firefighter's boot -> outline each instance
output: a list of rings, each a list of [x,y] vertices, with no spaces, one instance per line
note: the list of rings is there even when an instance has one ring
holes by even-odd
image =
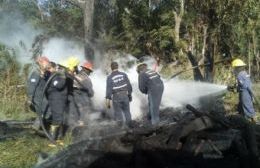
[[[50,133],[51,137],[55,142],[57,140],[59,129],[59,125],[51,125],[50,128]],[[47,146],[51,147],[56,147],[56,144],[54,143],[52,143]]]
[[[57,140],[59,132],[59,125],[51,125],[50,128],[50,133],[52,137],[53,140]]]

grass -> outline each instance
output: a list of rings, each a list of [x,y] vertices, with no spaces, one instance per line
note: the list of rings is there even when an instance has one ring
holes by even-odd
[[[0,143],[0,150],[2,151],[0,154],[0,167],[11,168],[29,168],[33,166],[37,161],[39,152],[55,152],[55,150],[51,149],[48,148],[48,143],[49,143],[47,139],[36,136],[28,135],[24,136],[14,140],[10,140],[3,142]]]
[[[57,153],[60,150],[64,148],[69,144],[71,143],[71,136],[67,135],[64,140],[65,146],[61,147],[50,147],[47,145],[51,142],[49,140],[43,137],[40,137],[36,135],[27,133],[23,136],[19,137],[16,139],[11,140],[7,140],[3,142],[0,142],[0,168],[30,168],[34,166],[37,162],[39,154],[40,153],[46,153],[50,155]]]

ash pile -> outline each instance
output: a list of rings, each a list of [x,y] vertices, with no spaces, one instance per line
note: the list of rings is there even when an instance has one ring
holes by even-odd
[[[160,112],[161,122],[156,125],[145,124],[145,121],[136,121],[131,128],[121,126],[114,122],[107,120],[98,120],[91,125],[76,127],[73,131],[73,143],[65,149],[54,155],[47,158],[35,166],[37,168],[131,168],[146,168],[151,167],[166,168],[196,168],[200,167],[213,168],[220,167],[225,168],[244,168],[259,167],[258,151],[260,144],[260,126],[256,124],[251,123],[239,115],[225,116],[224,110],[221,102],[211,95],[211,99],[205,96],[202,100],[204,106],[196,107],[188,105],[183,109],[165,108]]]

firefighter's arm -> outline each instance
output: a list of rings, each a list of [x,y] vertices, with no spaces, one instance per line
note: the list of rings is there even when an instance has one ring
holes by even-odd
[[[235,92],[235,91],[237,88],[237,86],[235,85],[228,85],[227,88],[227,90],[231,92]]]
[[[110,99],[106,99],[106,106],[109,110],[111,107],[111,100]]]
[[[144,74],[140,74],[138,79],[139,89],[142,93],[147,94],[148,90],[146,84],[146,80],[147,82],[146,76]]]
[[[107,78],[106,93],[106,106],[107,108],[111,108],[111,104],[112,94],[112,83],[109,77]]]
[[[132,86],[127,75],[126,74],[126,79],[128,92],[128,96],[130,103],[132,100]]]

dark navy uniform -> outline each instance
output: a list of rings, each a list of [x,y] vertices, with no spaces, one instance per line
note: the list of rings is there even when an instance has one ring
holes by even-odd
[[[41,77],[40,72],[36,70],[34,71],[33,71],[28,79],[27,84],[27,91],[28,99],[32,102],[31,109],[35,112],[43,112],[43,113],[47,112],[48,108],[48,102],[45,96],[44,98],[41,96],[44,96],[43,91],[44,88],[46,83],[46,79],[43,77]],[[41,103],[42,101],[42,105],[41,107]]]
[[[79,72],[79,74],[75,75],[75,77],[73,85],[73,95],[76,107],[78,111],[80,116],[79,118],[82,120],[84,120],[86,116],[84,115],[91,110],[92,103],[90,98],[94,96],[94,93],[92,84],[91,80],[86,72],[82,70],[82,71]]]
[[[129,101],[131,101],[132,87],[129,80],[127,75],[124,73],[117,70],[114,70],[107,78],[106,96],[106,100],[107,99],[113,100],[113,104],[115,119],[118,121],[122,121],[123,119],[122,113],[123,114],[124,114],[127,124],[129,124],[131,121],[131,116],[129,104]]]
[[[159,108],[161,101],[162,96],[164,88],[164,85],[161,79],[160,80],[160,75],[156,72],[152,70],[145,70],[141,72],[140,71],[138,80],[139,84],[139,89],[142,93],[147,94],[148,94],[149,108],[149,112],[151,119],[152,124],[155,124],[159,122]]]
[[[255,116],[255,112],[252,101],[253,98],[252,85],[250,78],[250,76],[245,72],[247,71],[242,71],[238,73],[237,77],[238,89],[237,87],[239,94],[239,100],[238,109],[239,113],[243,115],[248,118],[252,118]]]
[[[55,75],[51,80],[49,84],[47,89],[47,93],[46,93],[49,104],[52,114],[52,124],[57,125],[61,125],[63,122],[63,116],[67,105],[68,89],[66,83],[66,76],[60,73],[55,73],[52,75]]]

